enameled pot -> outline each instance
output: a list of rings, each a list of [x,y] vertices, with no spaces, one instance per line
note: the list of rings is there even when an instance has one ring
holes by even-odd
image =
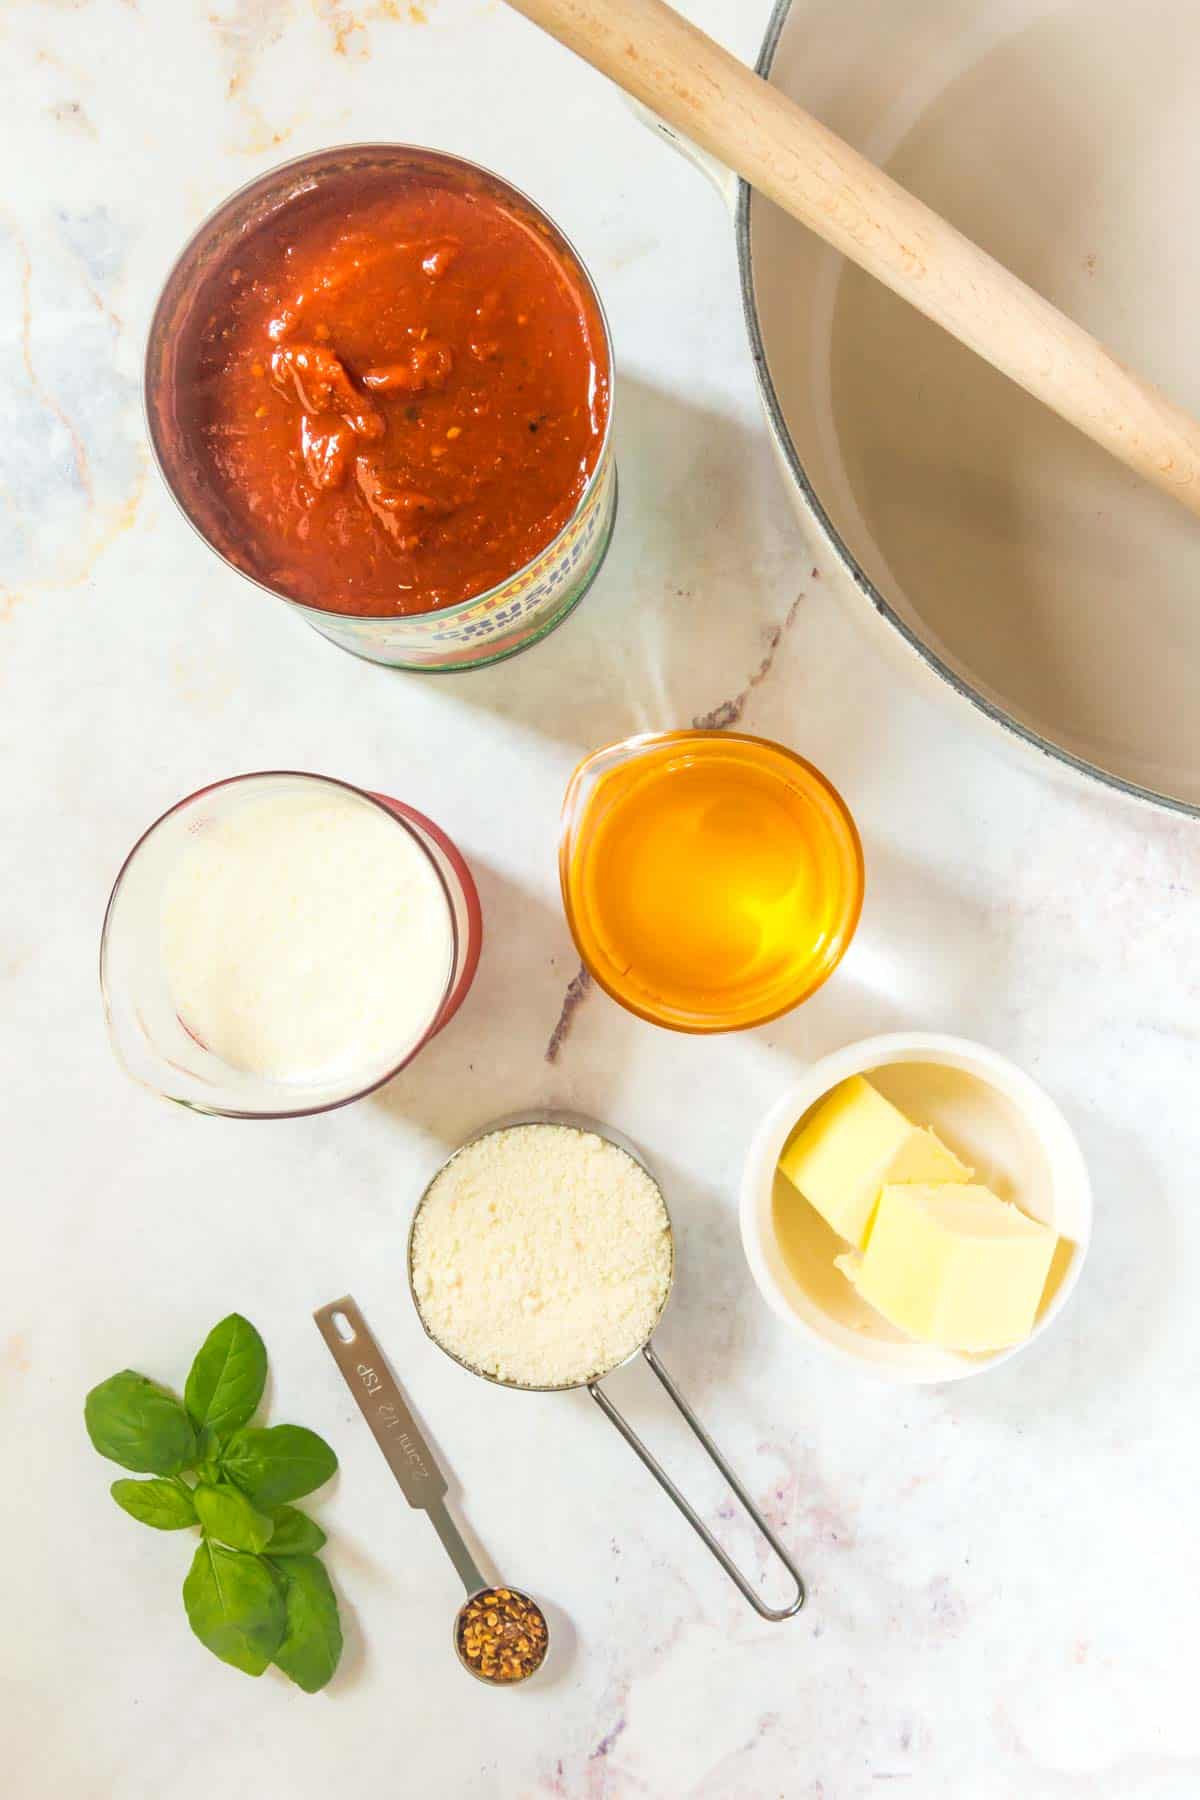
[[[745,316],[768,425],[803,523],[828,548],[821,565],[887,653],[922,685],[1048,767],[1187,814],[1200,813],[1200,534],[1196,523],[791,219],[657,125],[719,181],[735,217]],[[1200,49],[1193,0],[1070,0],[912,0],[893,8],[868,0],[776,0],[757,70],[898,179],[1192,411],[1200,410],[1200,354],[1192,316],[1200,282],[1200,239],[1180,225],[1179,176],[1195,163]]]

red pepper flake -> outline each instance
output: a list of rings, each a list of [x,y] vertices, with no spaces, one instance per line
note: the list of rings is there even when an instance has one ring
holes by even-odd
[[[542,1665],[548,1648],[548,1631],[543,1613],[530,1598],[507,1588],[494,1588],[474,1596],[463,1609],[456,1629],[459,1652],[472,1670],[486,1680],[500,1684],[518,1682],[528,1678]]]

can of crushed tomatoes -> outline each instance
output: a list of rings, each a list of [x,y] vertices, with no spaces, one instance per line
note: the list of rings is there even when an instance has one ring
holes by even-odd
[[[314,628],[342,648],[370,660],[406,669],[443,671],[491,665],[534,645],[565,620],[587,593],[602,564],[614,526],[618,498],[617,471],[610,443],[606,443],[601,461],[570,520],[543,552],[506,580],[477,596],[442,611],[395,617],[348,617],[292,603]]]
[[[144,367],[149,438],[163,479],[188,521],[223,560],[345,650],[385,665],[438,671],[485,666],[531,646],[561,623],[582,599],[603,562],[617,510],[617,478],[612,445],[612,348],[602,304],[585,266],[564,234],[534,202],[497,176],[462,159],[415,147],[368,144],[310,153],[260,176],[225,201],[195,232],[167,278],[151,324]]]

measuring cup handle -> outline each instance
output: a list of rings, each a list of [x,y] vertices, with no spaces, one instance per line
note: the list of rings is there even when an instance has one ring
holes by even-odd
[[[796,1584],[796,1597],[787,1606],[775,1609],[766,1605],[647,1447],[597,1383],[589,1383],[589,1393],[709,1549],[729,1577],[762,1618],[779,1622],[795,1615],[805,1603],[804,1581],[782,1544],[751,1499],[746,1490],[683,1397],[650,1344],[643,1347],[644,1358],[689,1427]]]

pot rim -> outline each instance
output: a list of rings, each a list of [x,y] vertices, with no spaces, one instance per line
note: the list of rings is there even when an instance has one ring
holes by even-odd
[[[813,517],[842,567],[864,599],[928,670],[978,713],[1029,750],[1130,800],[1185,817],[1200,818],[1200,802],[1191,802],[1126,779],[1070,751],[1025,724],[982,693],[931,648],[902,617],[855,558],[814,489],[790,433],[769,368],[759,317],[751,247],[751,212],[754,190],[739,176],[734,214],[735,235],[743,313],[759,392],[771,432],[808,513]],[[754,69],[765,81],[769,79],[783,30],[792,9],[793,0],[774,0]]]

